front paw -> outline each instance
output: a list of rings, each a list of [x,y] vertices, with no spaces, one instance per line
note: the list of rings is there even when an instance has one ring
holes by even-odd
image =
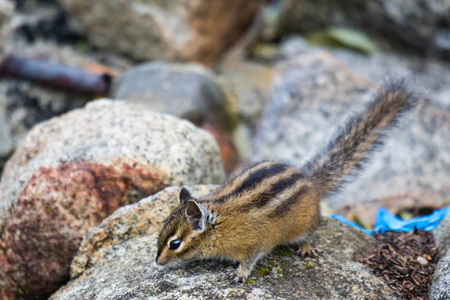
[[[304,251],[300,250],[296,251],[296,255],[302,258],[317,258],[318,256],[322,256],[323,252],[317,249],[312,249],[310,250]]]
[[[231,267],[228,268],[224,270],[226,271],[224,272],[227,279],[235,283],[244,283],[246,278],[245,277],[241,277],[237,275],[237,273],[235,269]]]

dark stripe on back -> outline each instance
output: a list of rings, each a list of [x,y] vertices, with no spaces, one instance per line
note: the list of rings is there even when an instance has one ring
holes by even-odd
[[[269,215],[269,217],[273,218],[277,217],[281,217],[289,211],[290,207],[296,203],[297,201],[301,201],[301,199],[300,198],[309,192],[309,187],[305,185],[300,188],[290,197],[286,199],[272,211]]]
[[[224,195],[213,201],[218,202],[223,202],[232,197],[235,197],[244,192],[252,189],[262,181],[267,178],[269,178],[285,171],[288,165],[276,163],[272,165],[259,169],[250,173],[244,180],[241,185],[237,187],[234,191],[226,195]],[[235,178],[238,179],[239,177]]]
[[[244,211],[248,211],[254,208],[261,208],[266,205],[279,194],[283,192],[286,189],[290,187],[294,184],[299,180],[305,176],[297,171],[289,177],[281,179],[274,183],[266,189],[262,190],[262,192],[258,194],[253,195],[251,200],[247,203],[240,207],[240,210]]]

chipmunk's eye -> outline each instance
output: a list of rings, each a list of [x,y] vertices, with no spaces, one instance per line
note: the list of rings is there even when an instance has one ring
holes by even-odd
[[[170,250],[174,250],[178,249],[181,244],[181,240],[177,239],[172,241],[171,241],[169,246]]]

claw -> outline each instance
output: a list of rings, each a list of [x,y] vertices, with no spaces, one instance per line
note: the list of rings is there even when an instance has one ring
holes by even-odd
[[[322,256],[323,252],[317,249],[311,249],[313,250],[303,251],[297,251],[296,254],[301,257],[304,258],[308,258],[306,257],[312,258],[316,258],[320,256]]]
[[[245,279],[245,278],[237,276],[236,271],[235,269],[231,268],[226,268],[224,272],[227,279],[233,282],[238,283],[244,283]]]
[[[236,273],[234,269],[232,268],[227,268],[227,270],[226,268],[224,272],[225,274],[227,279],[231,281],[233,281],[236,277]]]

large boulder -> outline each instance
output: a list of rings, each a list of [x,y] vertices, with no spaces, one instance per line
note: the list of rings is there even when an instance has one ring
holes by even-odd
[[[84,109],[79,109],[37,125],[26,137],[5,167],[0,187],[0,295],[2,299],[14,298],[45,297],[69,279],[69,266],[85,232],[121,206],[135,202],[162,189],[166,186],[199,183],[218,183],[224,176],[216,143],[209,134],[187,122],[174,117],[150,112],[137,107],[131,107],[120,101],[100,100],[90,104]]]
[[[353,113],[362,109],[375,91],[376,84],[351,73],[348,69],[329,54],[319,51],[304,53],[280,63],[277,69],[272,90],[272,97],[265,110],[259,130],[252,145],[252,158],[256,160],[269,159],[288,162],[299,167],[316,152],[324,147],[327,141],[337,128],[341,124]],[[447,166],[450,159],[450,125],[450,110],[438,101],[428,101],[404,118],[396,129],[390,131],[385,144],[374,154],[366,169],[355,183],[348,185],[347,192],[329,201],[333,209],[358,206],[362,215],[367,209],[367,205],[373,201],[383,199],[383,203],[377,202],[378,206],[394,203],[402,205],[416,207],[425,200],[437,207],[450,204],[450,199],[448,195],[450,170]],[[373,213],[365,218],[373,217],[375,210],[369,210]],[[390,208],[399,208],[391,204]]]
[[[78,254],[71,265],[71,281],[51,296],[51,299],[87,299],[94,298],[127,299],[131,298],[180,299],[240,299],[244,298],[265,299],[304,299],[308,298],[335,299],[396,299],[394,292],[384,283],[359,263],[355,262],[357,258],[374,250],[375,238],[332,219],[325,218],[317,233],[314,246],[323,250],[323,257],[305,260],[293,255],[289,248],[281,247],[262,260],[255,266],[248,284],[237,284],[227,281],[222,271],[228,265],[220,262],[193,262],[177,268],[159,268],[154,262],[156,255],[156,239],[162,223],[172,209],[178,205],[179,187],[170,187],[155,195],[120,209],[101,223],[98,227],[90,229],[83,241]],[[198,194],[209,193],[215,186],[197,186],[192,189]]]
[[[448,1],[436,0],[392,0],[388,1],[378,0],[356,0],[352,1],[340,0],[282,0],[281,5],[280,27],[279,31],[283,34],[288,34],[304,32],[321,29],[328,26],[345,26],[364,30],[382,39],[389,41],[396,46],[401,46],[408,51],[412,49],[429,55],[436,54],[450,56],[450,6]]]
[[[222,1],[218,0],[162,1],[148,0],[134,1],[122,0],[116,1],[102,0],[98,1],[82,0],[60,0],[64,5],[71,16],[73,25],[84,33],[88,33],[88,39],[94,45],[101,48],[120,52],[138,60],[180,60],[195,61],[207,64],[213,64],[222,53],[242,35],[252,22],[264,0],[244,0]]]

